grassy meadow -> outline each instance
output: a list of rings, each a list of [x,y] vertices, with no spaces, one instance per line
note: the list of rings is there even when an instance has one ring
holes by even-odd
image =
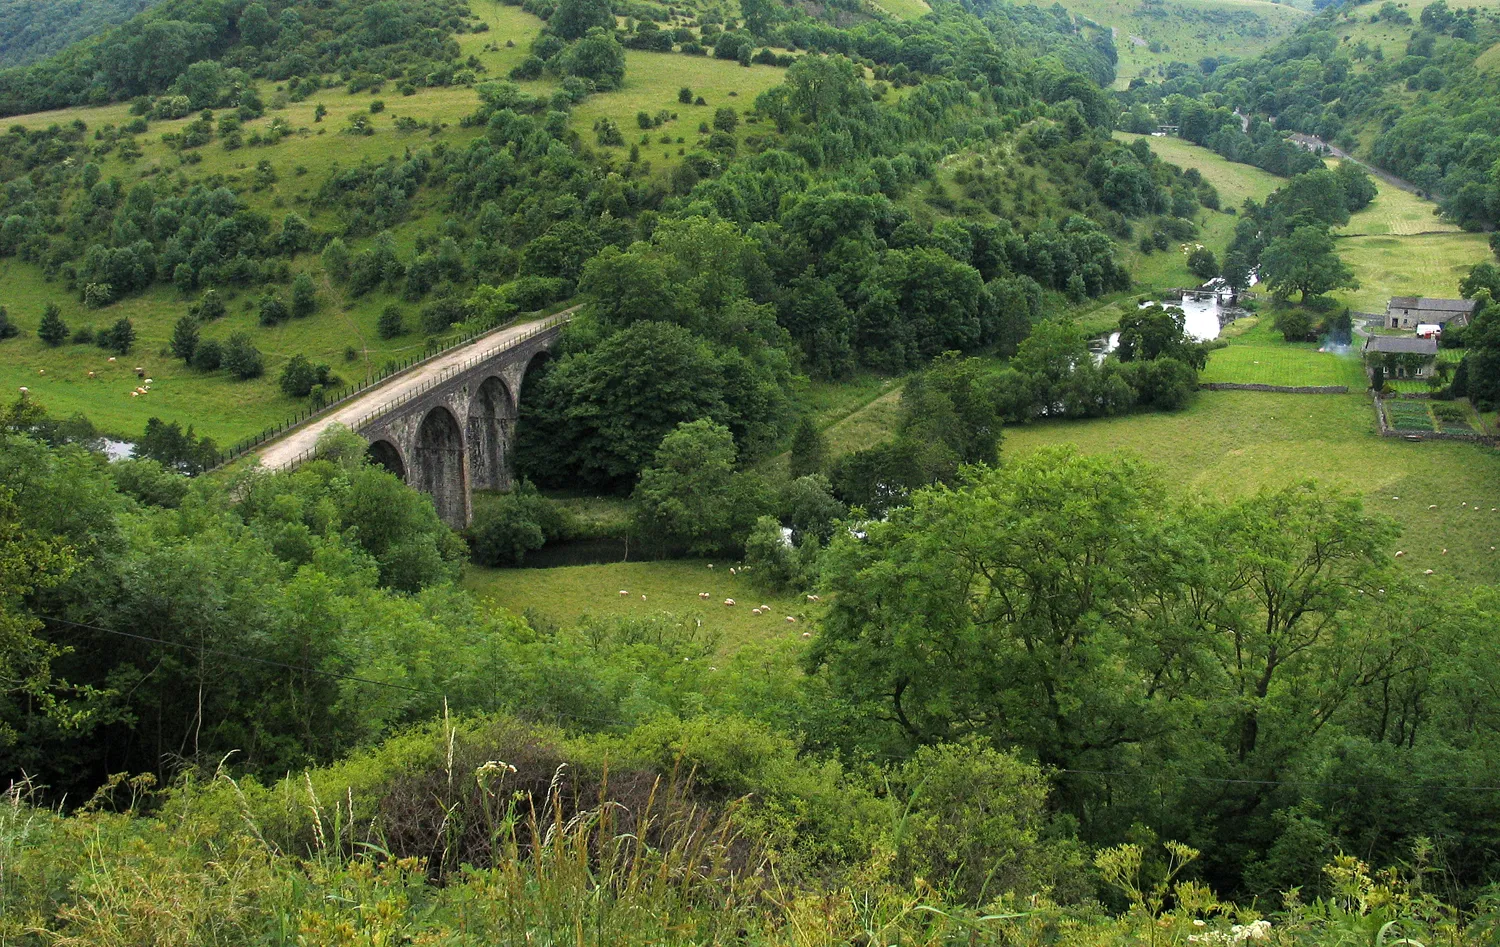
[[[585,615],[650,617],[668,614],[683,620],[699,621],[707,632],[719,636],[722,652],[727,653],[750,641],[798,637],[811,628],[819,606],[800,597],[770,595],[758,589],[749,576],[730,575],[731,561],[695,559],[614,563],[537,569],[489,569],[469,565],[462,584],[482,600],[520,615],[529,611],[559,625],[573,624]],[[751,610],[762,605],[771,605],[771,611],[756,617]],[[734,607],[721,604],[727,599],[734,599]],[[711,596],[705,602],[698,593],[707,592]]]
[[[1228,391],[1199,393],[1191,407],[1179,413],[1152,413],[1083,422],[1063,422],[1007,428],[1001,455],[1014,457],[1051,444],[1073,444],[1085,452],[1125,451],[1157,465],[1177,489],[1206,496],[1240,496],[1310,478],[1342,486],[1362,496],[1368,511],[1392,517],[1403,529],[1395,548],[1407,552],[1400,562],[1420,576],[1426,569],[1465,584],[1500,583],[1500,511],[1491,511],[1500,474],[1500,453],[1489,447],[1461,442],[1431,441],[1416,443],[1378,436],[1371,402],[1366,394],[1302,395]]]
[[[873,5],[884,11],[897,19],[904,20],[916,19],[929,12],[931,8],[925,0],[872,0]]]
[[[1227,327],[1222,337],[1228,341],[1228,345],[1210,353],[1207,366],[1200,376],[1205,383],[1263,384],[1285,386],[1348,386],[1351,391],[1362,391],[1368,386],[1359,354],[1323,352],[1317,343],[1287,343],[1273,327],[1270,314],[1245,318]]]
[[[1343,237],[1337,241],[1339,255],[1353,268],[1360,285],[1357,289],[1339,291],[1330,295],[1357,311],[1383,312],[1390,297],[1394,295],[1456,297],[1459,280],[1476,264],[1491,258],[1486,234],[1453,232],[1400,236]]]

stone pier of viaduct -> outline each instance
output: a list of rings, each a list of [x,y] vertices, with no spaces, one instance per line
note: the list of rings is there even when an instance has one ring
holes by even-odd
[[[263,467],[286,470],[311,457],[318,437],[332,425],[342,424],[368,440],[370,458],[432,497],[441,519],[459,529],[471,520],[473,489],[509,489],[512,484],[513,439],[523,382],[529,370],[547,358],[572,310],[544,321],[504,329],[425,362],[298,428],[258,452]]]

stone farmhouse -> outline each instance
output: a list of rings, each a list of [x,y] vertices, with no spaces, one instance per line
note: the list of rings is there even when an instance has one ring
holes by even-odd
[[[1468,324],[1475,306],[1474,300],[1432,298],[1428,297],[1392,297],[1387,306],[1385,324],[1388,328],[1414,330],[1420,325],[1429,325],[1461,327]]]

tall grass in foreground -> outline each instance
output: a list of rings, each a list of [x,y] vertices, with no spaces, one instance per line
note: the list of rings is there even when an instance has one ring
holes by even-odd
[[[982,907],[944,902],[940,879],[900,882],[890,841],[877,841],[835,877],[790,877],[775,854],[741,831],[739,813],[755,799],[703,801],[690,774],[629,771],[580,776],[536,744],[510,743],[514,761],[476,759],[447,723],[422,745],[430,754],[380,783],[374,804],[367,785],[334,791],[325,771],[289,778],[273,790],[239,785],[227,776],[155,796],[145,784],[122,784],[71,815],[31,805],[26,784],[13,786],[0,802],[0,945],[77,947],[308,945],[766,945],[772,947],[859,945],[1066,947],[1225,945],[1229,947],[1478,947],[1500,943],[1500,910],[1483,900],[1476,915],[1462,916],[1424,891],[1422,852],[1405,871],[1372,872],[1354,857],[1340,857],[1327,870],[1332,896],[1305,904],[1292,891],[1276,914],[1223,901],[1187,874],[1197,852],[1169,843],[1166,861],[1131,844],[1105,849],[1094,858],[1099,878],[1117,901],[1113,914],[1097,903],[1059,907],[1043,893],[1009,893]]]

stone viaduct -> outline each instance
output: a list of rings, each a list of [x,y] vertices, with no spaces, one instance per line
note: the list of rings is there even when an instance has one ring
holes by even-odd
[[[332,424],[343,424],[369,441],[369,456],[411,485],[431,495],[441,519],[458,529],[470,522],[473,489],[509,489],[512,484],[511,452],[522,384],[528,370],[549,354],[571,312],[548,320],[499,331],[415,367],[300,428],[259,452],[263,467],[290,468],[310,457],[318,436]]]

